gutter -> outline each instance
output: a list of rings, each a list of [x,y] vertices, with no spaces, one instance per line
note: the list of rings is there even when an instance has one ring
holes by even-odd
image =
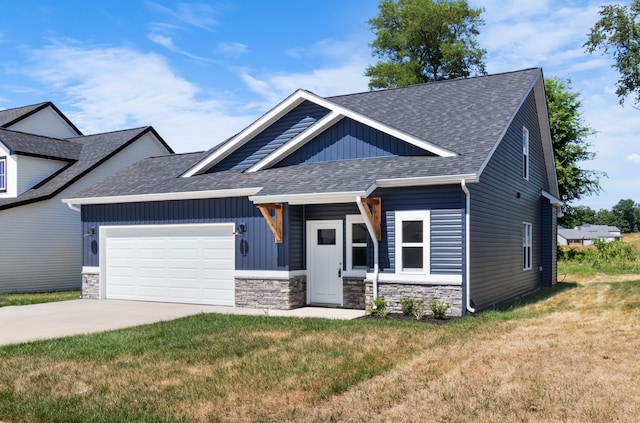
[[[466,301],[466,309],[473,314],[477,310],[471,306],[470,289],[470,276],[471,272],[470,261],[470,194],[465,179],[461,179],[461,188],[465,194],[465,270],[466,278],[465,285],[466,295],[465,293]]]
[[[81,212],[81,209],[72,203],[70,202],[66,202],[67,206],[72,210],[77,212]]]
[[[357,196],[356,201],[359,211],[363,218],[369,234],[373,242],[374,248],[374,261],[373,284],[373,300],[377,299],[378,293],[379,265],[379,242],[376,235],[373,227],[368,217],[363,204],[361,196]]]

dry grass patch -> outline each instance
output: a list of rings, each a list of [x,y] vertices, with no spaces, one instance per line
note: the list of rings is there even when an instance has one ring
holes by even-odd
[[[640,413],[640,365],[636,359],[640,344],[640,275],[602,278],[567,277],[567,282],[535,296],[540,301],[519,300],[516,307],[487,312],[442,326],[371,320],[336,322],[317,319],[204,315],[124,331],[0,348],[0,421],[303,421],[316,422],[335,421],[472,422],[483,421],[612,421],[633,422]]]

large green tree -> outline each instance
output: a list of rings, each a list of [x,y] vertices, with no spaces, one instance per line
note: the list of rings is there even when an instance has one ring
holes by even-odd
[[[590,145],[587,140],[588,136],[594,133],[593,129],[586,125],[583,118],[581,109],[582,105],[578,93],[572,90],[571,81],[567,79],[555,78],[547,78],[545,82],[545,87],[551,134],[555,158],[560,197],[563,201],[568,202],[575,200],[587,195],[597,194],[601,189],[598,178],[605,175],[600,172],[581,168],[583,162],[595,159],[595,153],[589,150]]]
[[[484,23],[480,16],[484,9],[470,8],[466,0],[379,0],[379,15],[367,21],[377,37],[372,43],[373,55],[380,59],[378,63],[367,68],[365,75],[370,77],[369,87],[373,89],[395,87],[446,79],[467,77],[486,73],[484,59],[486,51],[480,48],[476,40],[479,29]]]
[[[615,61],[613,67],[621,74],[616,86],[616,93],[619,97],[622,105],[628,95],[635,93],[635,103],[640,105],[640,0],[633,0],[630,6],[626,6],[617,4],[602,6],[600,10],[600,18],[591,29],[588,40],[584,45],[589,53],[599,50],[613,57]]]

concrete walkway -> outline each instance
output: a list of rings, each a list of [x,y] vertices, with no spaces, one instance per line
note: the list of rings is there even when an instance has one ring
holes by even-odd
[[[112,330],[169,320],[202,313],[212,313],[301,317],[316,317],[332,319],[354,319],[365,314],[364,310],[354,310],[330,308],[307,307],[291,310],[274,310],[248,309],[219,306],[111,300],[73,300],[67,301],[21,306],[0,307],[0,345],[23,343],[41,339],[47,339]]]

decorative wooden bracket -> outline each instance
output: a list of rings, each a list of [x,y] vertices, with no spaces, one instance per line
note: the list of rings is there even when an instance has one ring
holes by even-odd
[[[280,202],[280,204],[257,204],[258,209],[259,209],[266,221],[269,227],[274,235],[276,243],[282,243],[282,216],[283,206]],[[271,209],[275,210],[275,223],[269,211]]]
[[[367,213],[367,218],[373,227],[376,237],[379,241],[381,238],[381,198],[377,197],[378,198],[369,198],[371,199],[363,198],[362,201],[366,215]]]

